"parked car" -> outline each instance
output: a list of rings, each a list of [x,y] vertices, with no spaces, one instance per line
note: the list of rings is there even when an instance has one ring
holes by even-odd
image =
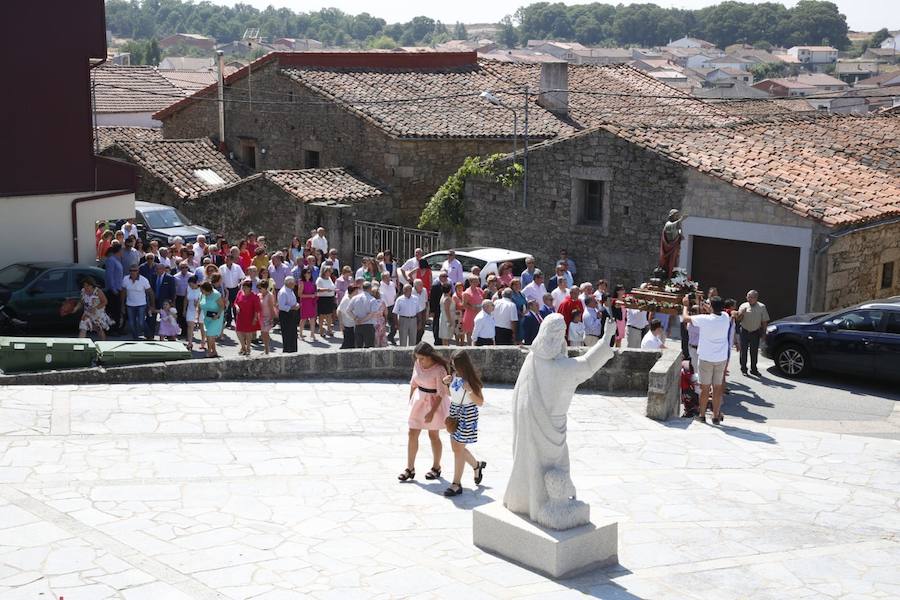
[[[8,317],[24,323],[21,327],[28,330],[41,329],[65,330],[70,333],[76,331],[79,315],[60,316],[60,309],[66,300],[80,298],[81,283],[85,277],[90,276],[95,280],[100,289],[105,289],[105,271],[100,268],[71,263],[57,262],[35,262],[33,263],[15,263],[0,270],[0,304]]]
[[[468,275],[475,266],[480,267],[482,284],[486,283],[487,275],[499,273],[499,266],[506,262],[513,263],[513,273],[517,276],[526,269],[525,262],[532,255],[505,249],[486,247],[455,248],[456,256],[463,268],[464,272]],[[433,273],[433,281],[437,281],[437,277],[443,263],[448,257],[448,250],[429,253],[424,258],[429,264]]]
[[[875,378],[900,380],[900,296],[884,300],[868,302],[834,312],[798,315],[778,320],[768,325],[763,354],[772,359],[780,372],[789,377],[800,377],[816,369]]]
[[[195,243],[198,235],[205,235],[208,241],[213,242],[210,229],[194,224],[178,210],[171,206],[140,201],[135,201],[135,223],[138,228],[138,235],[146,244],[156,239],[161,245],[168,245],[174,237],[179,236],[187,243]],[[119,229],[125,221],[120,219],[115,225]]]

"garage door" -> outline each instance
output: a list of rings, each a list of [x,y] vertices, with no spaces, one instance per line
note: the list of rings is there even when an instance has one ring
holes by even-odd
[[[746,292],[752,288],[760,291],[760,299],[767,307],[772,320],[796,313],[797,282],[799,269],[800,248],[794,247],[730,240],[693,235],[691,277],[702,285],[704,290],[716,285],[723,298],[733,298],[739,302],[745,301]]]

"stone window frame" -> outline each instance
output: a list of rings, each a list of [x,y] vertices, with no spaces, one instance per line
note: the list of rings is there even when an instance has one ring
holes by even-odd
[[[881,263],[881,271],[879,279],[879,290],[888,290],[893,288],[895,284],[895,279],[894,274],[896,262],[892,260]]]
[[[587,231],[607,235],[609,231],[611,208],[612,169],[604,167],[575,167],[570,170],[571,186],[570,209],[570,224],[573,229]],[[584,222],[585,181],[598,181],[602,183],[602,193],[601,222]]]

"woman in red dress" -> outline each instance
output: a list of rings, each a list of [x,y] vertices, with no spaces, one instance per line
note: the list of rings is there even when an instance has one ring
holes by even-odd
[[[252,281],[245,278],[235,300],[236,323],[235,327],[241,348],[239,354],[249,356],[251,351],[250,344],[254,334],[260,328],[261,314],[261,302],[259,297],[252,293]]]

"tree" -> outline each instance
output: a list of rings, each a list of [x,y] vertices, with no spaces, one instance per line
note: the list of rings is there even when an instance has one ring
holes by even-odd
[[[468,36],[466,28],[464,24],[460,22],[457,22],[454,28],[453,37],[452,39],[459,40],[467,40]]]
[[[148,44],[144,56],[146,64],[154,65],[154,66],[159,64],[161,60],[161,51],[156,38],[152,38]]]
[[[518,35],[515,27],[513,24],[511,16],[507,15],[499,22],[500,29],[499,38],[502,45],[508,48],[513,48],[517,46],[518,42]]]
[[[870,38],[869,47],[873,47],[876,48],[880,47],[883,41],[891,37],[890,31],[886,28],[882,28],[876,32],[874,32]]]

